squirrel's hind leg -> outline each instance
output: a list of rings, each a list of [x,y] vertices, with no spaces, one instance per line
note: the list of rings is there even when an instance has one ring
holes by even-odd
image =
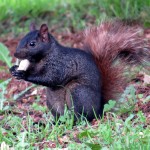
[[[83,85],[84,86],[80,85],[79,86],[73,89],[72,88],[71,96],[72,100],[71,98],[73,104],[74,112],[77,117],[81,117],[82,115],[87,118],[88,121],[92,121],[93,119],[98,117],[98,119],[101,114],[101,99],[98,99],[102,96],[100,96],[100,92],[98,90],[97,92],[91,88]]]

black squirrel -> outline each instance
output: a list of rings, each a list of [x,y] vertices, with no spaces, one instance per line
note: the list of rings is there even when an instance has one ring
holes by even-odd
[[[37,84],[42,85],[47,87],[47,105],[54,116],[59,116],[63,114],[65,105],[66,104],[69,109],[73,109],[77,118],[82,114],[90,121],[97,116],[101,115],[103,111],[103,106],[111,99],[117,99],[119,95],[124,89],[127,83],[123,74],[126,67],[131,64],[142,64],[145,60],[149,61],[150,51],[150,47],[147,40],[144,37],[140,28],[132,26],[120,21],[111,21],[109,22],[104,22],[98,26],[90,28],[85,30],[83,35],[84,44],[83,49],[80,49],[65,47],[58,43],[54,37],[49,32],[46,24],[42,24],[39,30],[36,30],[34,26],[31,26],[30,32],[26,36],[21,39],[14,55],[17,58],[21,60],[26,59],[30,62],[29,68],[25,71],[17,70],[18,66],[16,65],[10,68],[11,74],[18,79],[22,79]]]

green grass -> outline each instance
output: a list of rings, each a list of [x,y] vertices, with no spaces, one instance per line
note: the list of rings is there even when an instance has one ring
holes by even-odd
[[[0,31],[3,32],[23,32],[22,28],[28,27],[31,21],[35,21],[38,25],[44,22],[48,23],[51,26],[57,26],[58,30],[65,28],[83,29],[86,26],[90,24],[96,24],[100,22],[105,19],[119,18],[124,19],[136,19],[142,22],[146,26],[150,26],[150,0],[141,1],[143,0],[135,0],[137,1],[129,0],[124,1],[116,0],[91,0],[89,1],[85,0],[79,1],[81,0],[35,0],[37,1],[31,0],[10,0],[12,1],[6,0],[0,0],[0,22],[1,20]],[[4,31],[4,26],[8,26],[6,27]]]
[[[126,94],[127,101],[124,100],[124,103],[115,113],[109,111],[113,108],[115,108],[115,104],[112,100],[107,104],[105,106],[105,116],[100,119],[102,120],[97,120],[92,124],[87,122],[85,118],[80,119],[74,127],[73,124],[73,113],[66,109],[64,116],[61,116],[58,121],[54,120],[50,112],[46,106],[39,105],[40,99],[39,97],[35,97],[35,101],[29,105],[27,105],[27,110],[23,110],[26,106],[21,109],[18,106],[17,101],[14,106],[9,107],[0,111],[0,143],[5,144],[5,147],[13,148],[16,150],[24,150],[22,149],[30,150],[34,149],[38,150],[44,148],[44,149],[57,148],[62,148],[66,147],[70,150],[80,150],[84,149],[91,150],[95,150],[100,149],[105,150],[117,150],[128,149],[133,150],[138,149],[145,150],[149,150],[150,146],[150,126],[147,119],[142,111],[134,112],[135,107],[138,97],[142,98],[142,95],[136,95],[133,87],[128,87],[123,95],[124,99]],[[4,99],[5,102],[9,103],[9,100]],[[144,102],[146,104],[150,100],[147,96],[149,100]],[[39,116],[40,121],[36,121]]]
[[[133,150],[137,149],[148,150],[150,147],[150,128],[146,128],[144,127],[146,123],[146,119],[142,112],[139,111],[136,115],[132,114],[128,115],[126,119],[122,119],[115,114],[111,113],[107,113],[106,118],[101,120],[97,122],[97,124],[93,126],[85,121],[79,122],[78,126],[74,126],[69,122],[64,122],[64,124],[53,124],[51,118],[50,120],[49,114],[43,112],[43,118],[45,121],[35,124],[32,117],[28,115],[23,119],[13,114],[14,113],[8,114],[6,113],[3,120],[1,121],[0,136],[0,143],[5,142],[9,147],[13,147],[15,150],[22,149],[40,149],[40,145],[45,142],[44,148],[53,148],[45,143],[52,143],[54,147],[58,148],[67,147],[72,150],[85,149],[93,150],[102,149],[116,150],[123,149],[128,149]]]

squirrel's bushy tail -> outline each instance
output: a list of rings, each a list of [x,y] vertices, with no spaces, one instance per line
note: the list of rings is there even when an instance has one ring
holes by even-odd
[[[121,92],[123,91],[123,87],[125,87],[126,83],[124,75],[124,69],[127,65],[128,64],[143,64],[146,60],[150,60],[150,46],[147,39],[144,38],[144,30],[140,27],[127,24],[120,21],[117,21],[113,22],[105,22],[101,24],[97,27],[93,27],[84,31],[84,41],[85,49],[90,51],[92,53],[101,72],[102,80],[102,93],[104,97],[104,102],[106,102],[110,99],[117,99],[117,95]],[[121,61],[116,61],[116,60],[120,60]]]

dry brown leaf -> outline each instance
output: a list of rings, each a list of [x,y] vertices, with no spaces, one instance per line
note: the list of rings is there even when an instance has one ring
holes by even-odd
[[[144,84],[150,84],[150,76],[144,73],[143,72],[144,76],[144,78],[143,81],[144,79]]]
[[[8,145],[4,142],[2,142],[0,146],[0,150],[14,150],[14,148],[10,148],[9,145]]]

